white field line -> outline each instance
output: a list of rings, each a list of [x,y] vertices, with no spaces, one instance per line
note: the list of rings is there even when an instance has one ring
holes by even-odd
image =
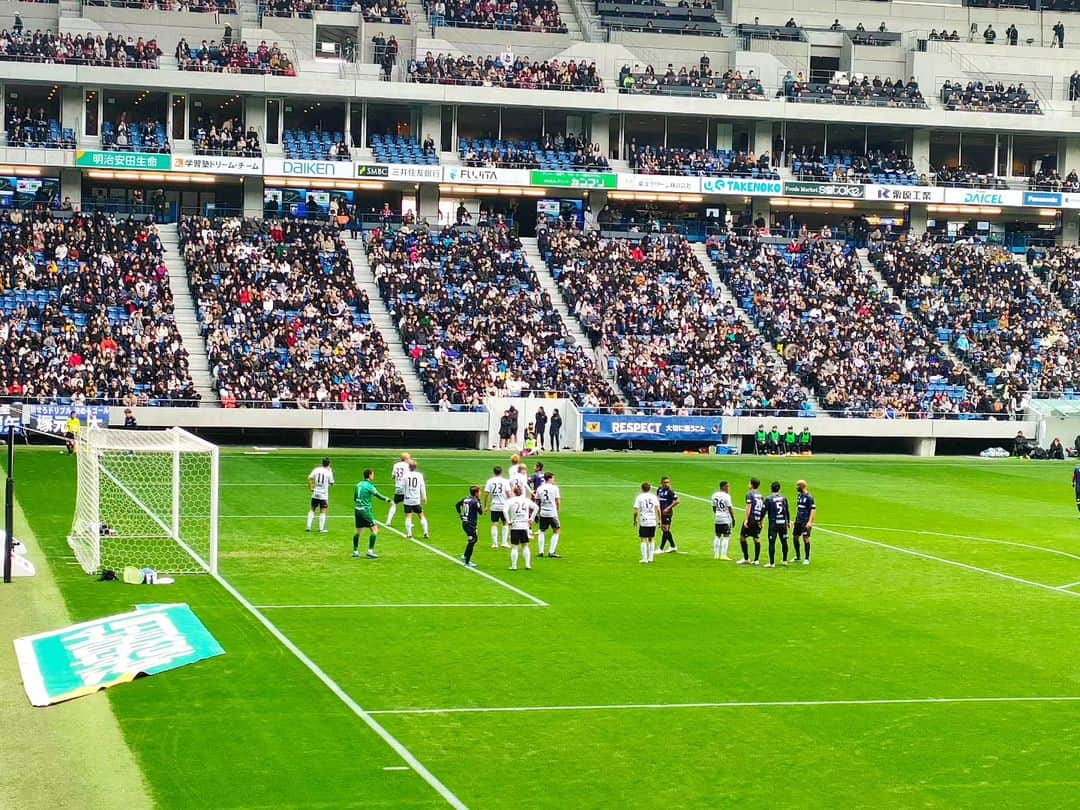
[[[464,566],[459,559],[444,551],[434,546],[415,538],[409,538],[401,531],[383,522],[376,521],[379,525],[396,534],[400,537],[418,545],[444,558],[467,571],[493,582],[527,599],[536,606],[543,607],[549,607],[548,603],[499,578],[492,575],[481,569]]]
[[[1010,703],[1065,703],[1080,702],[1080,696],[1004,696],[1002,697],[908,698],[813,700],[740,701],[679,703],[568,705],[542,706],[453,707],[445,708],[416,708],[371,710],[370,715],[422,715],[544,712],[632,711],[645,710],[699,709],[791,708],[809,708],[843,706],[849,707],[868,706],[913,705],[991,704]]]
[[[1040,551],[1080,561],[1080,555],[1075,554],[1062,550],[1012,541],[1007,541],[977,536],[954,534],[922,530],[905,529],[894,527],[879,527],[863,525],[830,523],[829,526],[833,528],[846,528],[863,530],[895,532],[905,534],[942,537],[952,539],[961,539],[1000,545],[1007,545],[1036,551]]]
[[[341,604],[296,604],[256,605],[260,610],[303,609],[348,609],[371,608],[535,608],[541,606],[535,603],[522,603],[393,603]]]
[[[1080,598],[1080,594],[1062,587],[1049,585],[1015,576],[907,548],[865,538],[852,534],[832,529],[815,521],[813,528],[817,531],[823,532],[866,545],[887,549],[919,558],[938,562],[958,568],[1049,591],[1066,594],[1070,596]],[[711,504],[711,500],[694,495],[685,495],[686,497]]]
[[[1076,587],[1080,585],[1080,580],[1075,582],[1069,583],[1058,587],[1062,589],[1067,589]]]

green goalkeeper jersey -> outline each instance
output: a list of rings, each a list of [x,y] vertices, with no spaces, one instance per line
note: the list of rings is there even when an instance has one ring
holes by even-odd
[[[372,482],[367,480],[363,480],[356,485],[354,494],[355,510],[369,516],[372,514],[373,502],[373,498],[384,500],[389,500],[380,493]]]

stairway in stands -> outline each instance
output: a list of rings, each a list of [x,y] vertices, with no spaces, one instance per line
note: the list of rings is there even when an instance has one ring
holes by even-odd
[[[607,380],[618,399],[625,404],[625,399],[615,380],[615,376],[599,353],[592,349],[590,341],[583,331],[577,318],[568,308],[561,292],[551,272],[538,249],[537,239],[533,237],[521,237],[522,249],[528,264],[535,271],[541,286],[549,295],[556,310],[576,344],[592,356],[602,376]]]
[[[738,316],[752,333],[758,336],[764,344],[771,366],[787,375],[794,375],[771,341],[759,329],[749,314],[734,297],[727,285],[722,282],[716,267],[706,249],[704,243],[694,242],[691,246],[695,257],[699,260],[724,303],[730,303]],[[812,391],[806,388],[807,401],[812,405],[815,415],[824,416],[820,403]]]
[[[174,302],[174,311],[176,324],[189,357],[191,377],[203,405],[217,406],[220,402],[209,368],[205,342],[201,333],[197,313],[197,305],[192,295],[184,262],[180,252],[177,225],[159,225],[159,236],[163,245],[164,257]]]
[[[417,411],[433,410],[433,406],[429,403],[414,365],[403,345],[398,331],[381,296],[363,244],[362,239],[353,239],[343,232],[342,235],[348,247],[353,266],[355,281],[358,289],[366,291],[370,301],[369,312],[373,323],[382,335],[387,345],[390,358],[401,375],[411,400]]]

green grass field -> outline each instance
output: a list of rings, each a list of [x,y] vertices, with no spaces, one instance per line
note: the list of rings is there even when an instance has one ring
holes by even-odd
[[[285,450],[262,457],[228,451],[221,461],[221,574],[346,694],[463,804],[472,807],[701,807],[728,804],[767,807],[1077,807],[1080,791],[1080,537],[1067,464],[861,458],[767,459],[635,454],[594,454],[545,458],[563,493],[562,560],[534,560],[533,571],[508,572],[506,552],[492,550],[484,523],[476,558],[483,576],[384,529],[377,561],[351,559],[351,489],[364,466],[373,466],[384,492],[389,490],[390,453],[336,451],[329,535],[304,534],[305,477],[319,456]],[[95,582],[73,564],[65,542],[72,515],[74,468],[71,460],[51,450],[19,452],[18,499],[74,621],[126,610],[138,601],[187,601],[228,651],[220,657],[70,704],[32,711],[59,725],[74,717],[70,707],[88,700],[110,705],[154,802],[161,808],[444,807],[448,801],[229,593],[207,576],[187,576],[166,591]],[[739,504],[749,475],[780,479],[792,500],[796,478],[807,478],[818,504],[813,566],[767,570],[713,561],[710,493],[726,477]],[[428,479],[432,546],[457,558],[464,541],[451,505],[505,455],[415,452]],[[668,474],[682,496],[674,531],[686,555],[667,555],[641,567],[630,512],[639,482]],[[41,807],[25,789],[13,806]]]

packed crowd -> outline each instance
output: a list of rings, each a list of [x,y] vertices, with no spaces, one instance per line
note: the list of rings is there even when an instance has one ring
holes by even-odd
[[[1080,385],[1080,361],[1075,348],[1078,344],[1069,338],[1077,332],[1076,318],[1063,310],[1040,282],[1030,274],[1021,261],[1000,247],[960,243],[950,246],[927,243],[892,244],[875,256],[875,262],[884,276],[908,302],[908,308],[949,342],[958,356],[992,387],[1000,404],[1012,402],[1017,395],[1031,390],[1053,392]]]
[[[569,308],[574,312],[594,346],[614,364],[617,381],[632,406],[691,410],[704,408],[722,410],[727,414],[799,411],[806,398],[797,381],[772,366],[761,340],[742,321],[731,304],[723,302],[684,237],[667,234],[651,234],[638,241],[600,238],[599,233],[566,228],[542,231],[538,239],[539,250],[551,268]]]
[[[818,180],[834,182],[874,182],[885,181],[893,183],[917,183],[921,179],[912,159],[902,151],[873,150],[864,154],[849,150],[823,155],[818,153],[816,147],[798,149],[789,151],[786,160],[794,175],[804,180]]]
[[[335,227],[304,221],[266,221],[183,217],[179,224],[182,250],[192,291],[198,306],[211,371],[224,406],[355,409],[366,406],[395,409],[409,407],[407,393],[399,373],[389,359],[383,337],[369,321],[367,295],[356,289],[349,252]]]
[[[27,215],[17,210],[0,214],[0,240],[6,246],[0,257],[0,361],[0,393],[33,402],[59,397],[75,402],[123,405],[167,404],[195,405],[198,399],[188,372],[188,357],[173,319],[173,301],[156,226],[149,222],[78,213],[62,220],[46,214]]]
[[[640,146],[633,139],[628,147],[628,161],[632,170],[637,173],[652,174],[687,174],[703,176],[759,177],[765,179],[779,179],[779,175],[771,166],[769,153],[757,155],[752,151],[747,153],[735,150],[717,150],[651,146]]]
[[[159,67],[161,52],[156,40],[110,33],[104,36],[90,32],[86,36],[63,33],[59,34],[37,30],[31,33],[23,29],[20,22],[18,27],[0,31],[0,61],[8,60],[107,67],[117,67],[155,69]]]
[[[1000,82],[995,83],[978,80],[970,80],[965,84],[946,80],[941,89],[940,97],[946,109],[965,111],[1026,114],[1042,114],[1039,102],[1033,98],[1022,82],[1006,86]]]
[[[87,5],[98,6],[107,6],[154,11],[175,11],[201,13],[237,14],[236,0],[85,0]]]
[[[219,155],[259,157],[263,154],[258,132],[250,126],[245,133],[243,123],[239,118],[227,117],[219,121],[205,120],[200,117],[195,123],[192,133],[195,155]]]
[[[1007,183],[1004,178],[992,173],[980,172],[972,168],[961,165],[955,166],[942,166],[934,172],[935,184],[940,186],[987,189],[1002,189],[1007,188]]]
[[[410,60],[408,67],[408,79],[418,83],[497,87],[524,89],[566,90],[588,92],[603,92],[603,85],[595,63],[578,62],[556,59],[541,61],[507,52],[496,56],[455,56],[440,53],[436,57],[429,50],[422,60]]]
[[[555,146],[557,140],[546,134],[543,143],[507,140],[494,142],[487,146],[471,142],[465,143],[459,151],[464,165],[471,167],[491,167],[531,169],[553,167],[565,159],[566,168],[581,171],[602,171],[610,169],[610,165],[600,144],[584,142],[572,135],[564,137],[559,134],[558,141],[562,146]],[[559,158],[548,159],[548,154],[559,154]]]
[[[175,54],[179,70],[251,74],[267,74],[281,76],[296,76],[295,67],[287,55],[275,41],[271,46],[263,39],[255,50],[250,50],[246,42],[221,42],[203,40],[199,47],[192,49],[184,38],[178,42]]]
[[[863,268],[855,250],[840,243],[821,240],[794,241],[784,249],[762,246],[754,239],[713,241],[709,248],[719,272],[759,328],[777,348],[795,374],[815,392],[824,410],[845,416],[892,418],[922,414],[950,414],[962,409],[976,410],[972,396],[954,401],[944,389],[931,395],[933,384],[964,385],[966,374],[946,357],[937,338],[926,325],[903,312],[902,305]]]
[[[677,72],[671,62],[663,73],[658,73],[651,64],[642,69],[637,63],[632,67],[626,64],[620,69],[618,80],[619,92],[624,93],[665,94],[682,93],[712,97],[723,95],[731,99],[748,100],[765,100],[765,93],[760,81],[750,70],[745,77],[739,70],[730,69],[721,74],[713,74],[708,56],[703,55],[697,66],[681,66]]]
[[[502,223],[497,227],[459,232],[449,227],[437,232],[404,228],[392,234],[373,230],[367,244],[369,260],[384,299],[422,381],[425,393],[432,403],[447,401],[458,408],[480,406],[485,395],[558,393],[575,399],[580,404],[608,404],[612,395],[585,346],[576,346],[548,296],[524,258],[519,242]]]
[[[567,28],[561,19],[557,3],[553,0],[425,0],[425,5],[432,26],[449,25],[464,27],[527,31],[543,33],[567,33]]]
[[[917,82],[913,77],[909,80],[874,77],[854,75],[844,81],[820,82],[808,81],[801,72],[795,75],[787,70],[776,96],[795,102],[844,104],[912,108],[923,108],[927,105]]]

